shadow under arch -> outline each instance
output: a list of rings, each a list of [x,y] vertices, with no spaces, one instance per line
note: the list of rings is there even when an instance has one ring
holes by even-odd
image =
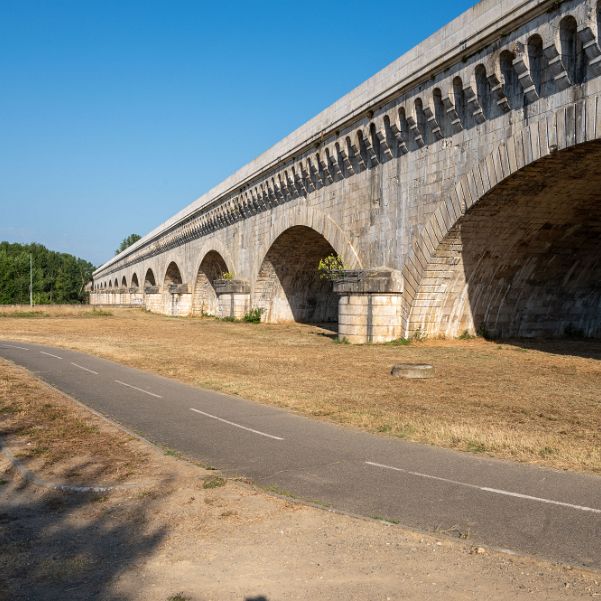
[[[220,278],[229,271],[227,264],[221,254],[215,250],[209,250],[204,256],[198,268],[194,285],[192,301],[192,315],[218,315],[218,300],[214,286],[214,281]]]
[[[152,287],[156,286],[156,280],[154,272],[152,268],[148,268],[145,275],[144,282],[144,287]]]
[[[477,198],[473,206],[453,222],[428,259],[418,287],[408,326],[410,333],[419,330],[429,335],[459,336],[463,331],[476,332],[494,338],[522,338],[566,336],[601,337],[601,171],[598,167],[601,160],[601,141],[595,140],[576,145],[545,156],[517,170]]]
[[[338,297],[333,291],[332,281],[321,279],[317,270],[320,259],[339,252],[322,234],[304,225],[296,225],[285,230],[275,239],[265,254],[255,284],[255,305],[263,310],[263,320],[269,322],[280,322],[291,321],[311,323],[338,323]]]
[[[172,260],[167,267],[163,281],[163,286],[164,290],[168,290],[170,286],[178,285],[182,285],[182,279],[181,272],[177,264]]]

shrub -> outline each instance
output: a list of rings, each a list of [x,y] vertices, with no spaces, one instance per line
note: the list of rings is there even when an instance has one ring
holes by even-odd
[[[218,476],[210,476],[205,478],[203,482],[203,489],[211,489],[221,487],[226,484],[226,480]]]
[[[340,276],[342,272],[345,268],[343,260],[340,256],[331,254],[327,256],[319,261],[317,269],[320,279],[333,280]]]
[[[383,343],[389,346],[403,346],[410,345],[411,343],[411,339],[407,338],[399,338]]]
[[[248,311],[243,317],[243,321],[250,323],[261,323],[261,316],[263,312],[263,308],[255,308]]]

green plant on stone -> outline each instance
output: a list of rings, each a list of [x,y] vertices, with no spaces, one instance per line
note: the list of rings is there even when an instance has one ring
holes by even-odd
[[[340,277],[341,273],[346,269],[342,258],[338,255],[331,254],[319,260],[317,268],[320,279],[327,280],[333,280]]]
[[[234,279],[234,273],[229,271],[221,274],[221,279],[230,281]]]
[[[458,337],[459,340],[470,340],[475,338],[477,336],[475,336],[468,331],[470,330],[465,329]]]
[[[261,316],[264,311],[264,308],[255,308],[248,311],[243,317],[243,321],[250,323],[261,323]]]

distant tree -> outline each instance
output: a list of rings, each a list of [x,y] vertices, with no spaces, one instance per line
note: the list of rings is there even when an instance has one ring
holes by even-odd
[[[29,254],[33,259],[33,295],[35,304],[66,303],[81,303],[84,299],[84,286],[91,280],[94,266],[89,262],[69,254],[52,251],[39,244],[24,244],[0,242],[0,304],[29,304],[29,289],[30,273]]]
[[[115,250],[115,255],[117,255],[136,242],[141,239],[141,235],[135,234],[131,234],[121,241],[119,248]]]

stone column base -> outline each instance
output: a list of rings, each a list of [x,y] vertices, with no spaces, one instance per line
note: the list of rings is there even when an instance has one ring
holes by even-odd
[[[145,309],[151,312],[156,313],[162,313],[163,304],[162,299],[162,295],[157,292],[149,292],[147,291],[144,296],[144,305]]]
[[[382,343],[399,338],[402,334],[402,280],[399,273],[392,270],[376,270],[345,271],[334,282],[334,290],[339,294],[338,335],[340,339],[345,339],[354,344],[373,343]]]
[[[137,292],[134,292],[130,293],[130,303],[132,306],[143,307],[144,305],[144,294],[141,292],[135,291]]]
[[[173,316],[187,316],[190,314],[192,306],[192,294],[188,293],[169,293],[164,294],[165,298],[165,302],[164,313]]]
[[[240,319],[249,311],[251,306],[250,295],[250,287],[249,283],[243,280],[226,280],[218,279],[213,282],[218,301],[218,317]]]

